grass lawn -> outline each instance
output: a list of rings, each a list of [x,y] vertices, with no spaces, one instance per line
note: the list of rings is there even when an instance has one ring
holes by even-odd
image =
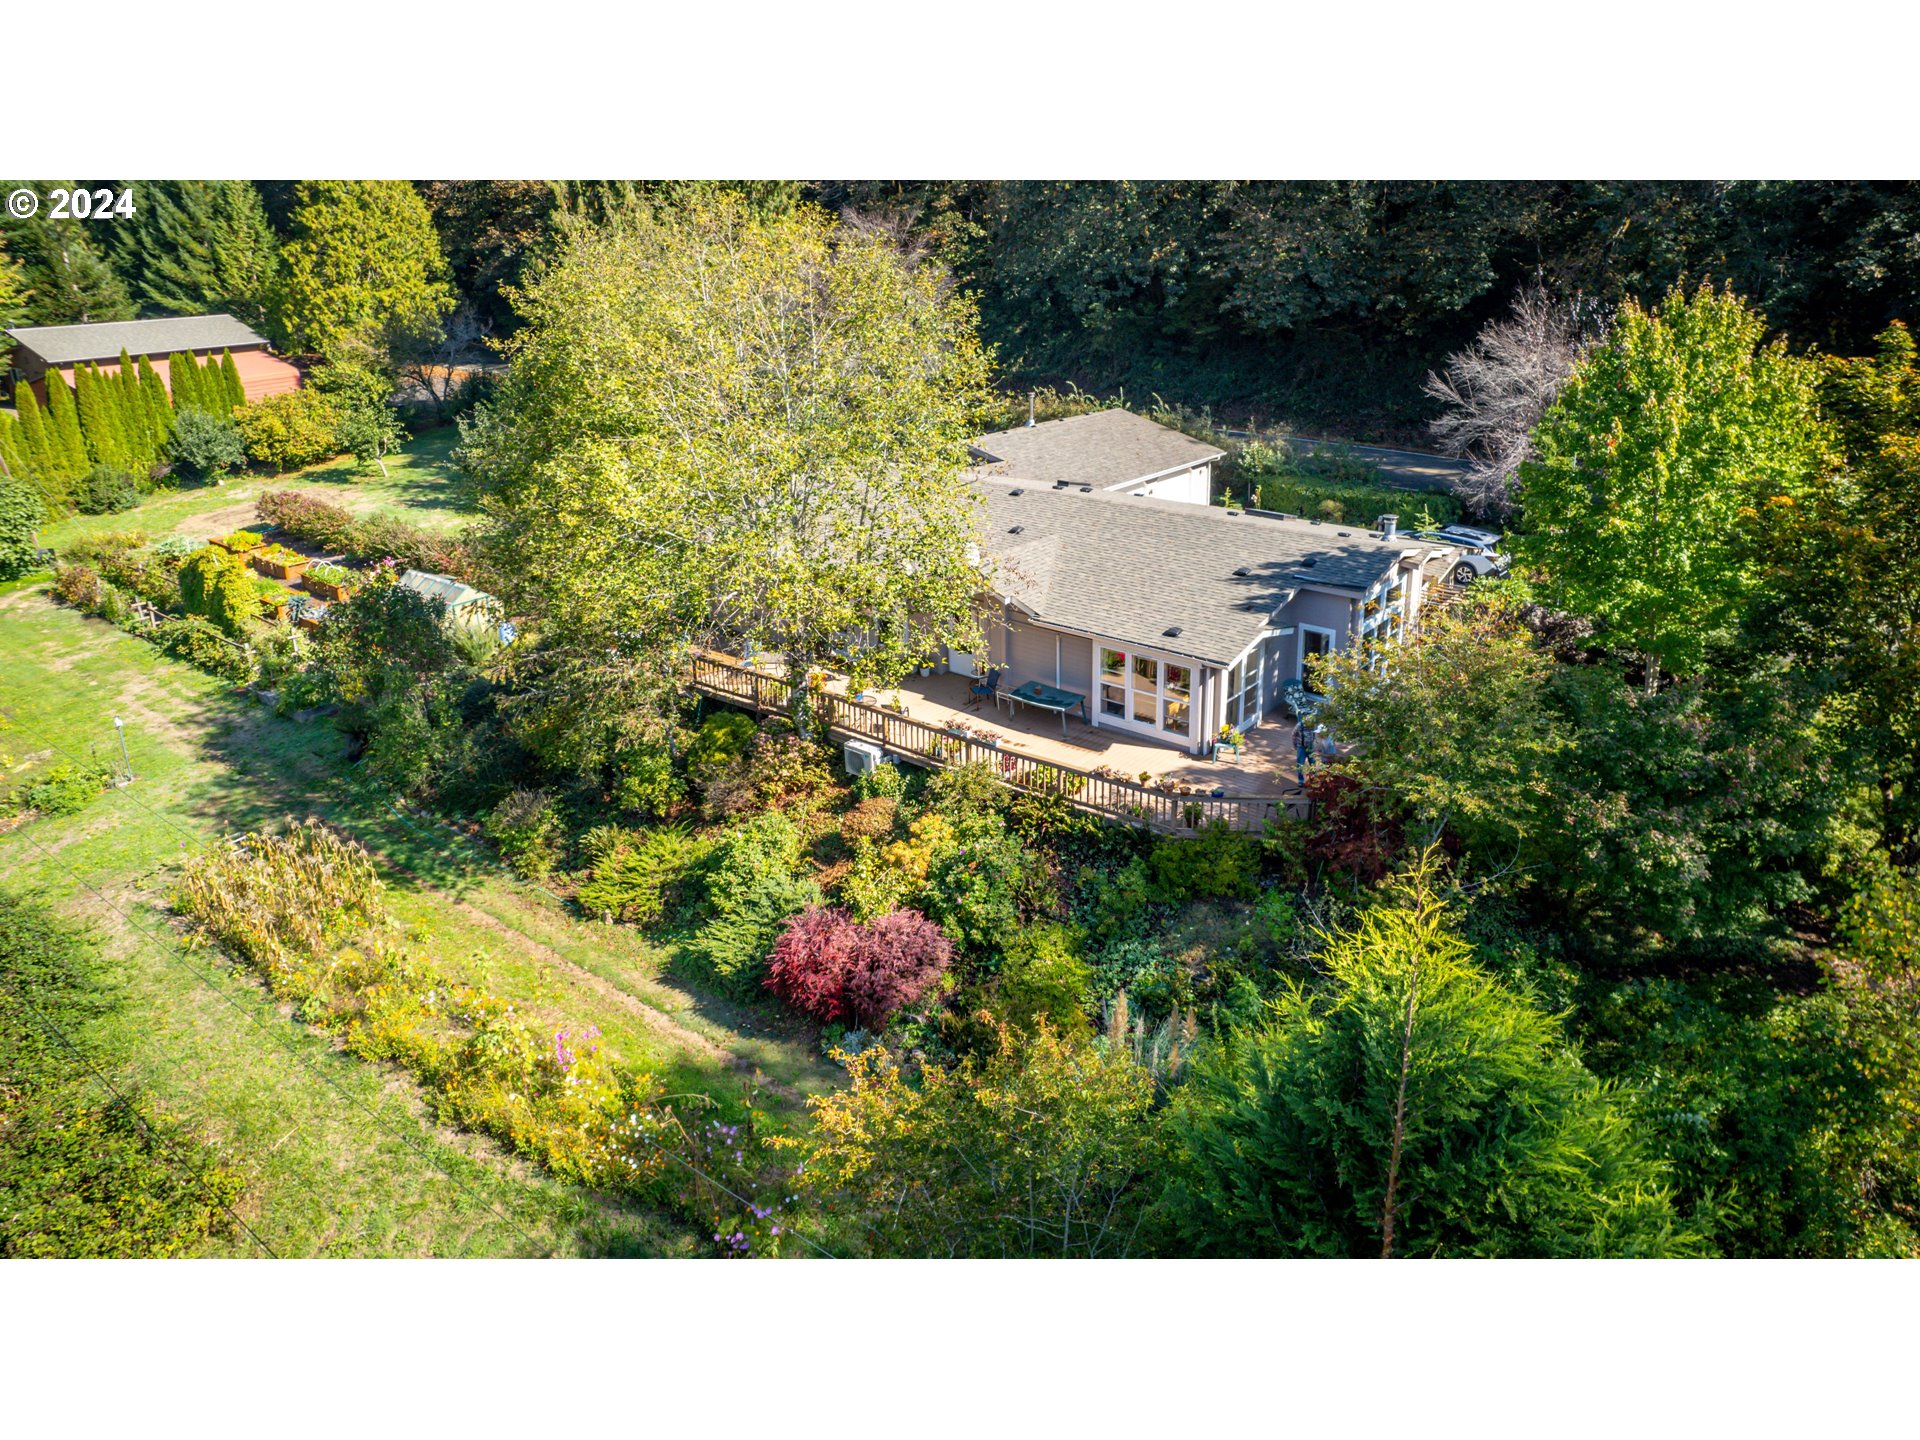
[[[348,457],[279,476],[250,474],[230,478],[217,486],[189,485],[179,490],[161,490],[133,509],[110,515],[69,517],[48,526],[41,531],[41,544],[58,549],[85,535],[114,531],[138,531],[157,536],[177,532],[198,536],[219,535],[252,523],[258,495],[273,489],[312,489],[362,515],[389,513],[427,529],[450,530],[473,517],[464,506],[460,478],[450,455],[459,438],[457,428],[450,426],[424,432],[387,460],[387,476]]]
[[[93,920],[132,992],[114,1024],[137,1025],[127,1081],[145,1086],[172,1115],[220,1144],[251,1181],[242,1213],[278,1254],[685,1254],[696,1248],[683,1223],[551,1179],[484,1140],[436,1127],[404,1075],[351,1058],[292,1020],[259,986],[206,951],[189,950],[173,928],[165,897],[174,867],[205,841],[314,813],[367,843],[382,863],[393,913],[450,976],[489,987],[554,1025],[598,1024],[613,1055],[656,1072],[669,1093],[709,1093],[736,1107],[750,1072],[763,1071],[775,1123],[786,1123],[838,1077],[798,1025],[697,997],[662,978],[667,955],[630,930],[577,920],[544,894],[505,877],[471,841],[396,810],[352,775],[342,736],[325,725],[286,721],[111,626],[53,605],[40,585],[0,593],[0,753],[6,781],[69,756],[111,758],[114,714],[123,717],[136,781],[67,818],[41,817],[0,836],[0,873]],[[253,1251],[243,1236],[224,1253]]]

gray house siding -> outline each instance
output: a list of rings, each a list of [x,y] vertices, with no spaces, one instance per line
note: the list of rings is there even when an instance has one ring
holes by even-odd
[[[1351,642],[1354,624],[1354,601],[1345,597],[1302,590],[1282,613],[1280,624],[1294,626],[1295,635],[1281,638],[1280,653],[1275,657],[1283,668],[1283,679],[1301,676],[1301,658],[1305,641],[1305,628],[1310,627],[1332,632],[1334,650],[1344,650]]]
[[[1120,730],[1129,735],[1202,753],[1218,728],[1216,713],[1220,687],[1217,669],[1185,657],[1058,630],[1032,620],[1008,606],[1006,615],[990,624],[989,662],[1005,669],[1000,684],[1005,691],[1036,680],[1087,696],[1089,718],[1094,727]],[[1129,653],[1138,653],[1189,671],[1189,733],[1184,737],[1102,714],[1097,655],[1102,645]]]
[[[1007,629],[1008,646],[1007,661],[1011,676],[1019,676],[1018,683],[1028,680],[1040,680],[1050,684],[1055,683],[1057,664],[1056,633],[1016,617],[1010,620]]]

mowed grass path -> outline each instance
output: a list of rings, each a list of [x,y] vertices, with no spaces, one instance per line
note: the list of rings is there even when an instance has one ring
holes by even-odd
[[[386,513],[431,530],[453,530],[473,517],[464,507],[460,476],[450,457],[459,437],[456,427],[448,426],[421,433],[387,461],[387,476],[348,457],[277,476],[248,474],[229,478],[218,485],[188,485],[180,489],[158,491],[137,508],[111,515],[69,517],[43,529],[40,543],[58,550],[87,534],[140,531],[156,537],[176,532],[206,538],[250,525],[259,495],[273,489],[313,489],[362,516]]]
[[[65,756],[110,758],[115,714],[125,719],[136,785],[108,793],[76,817],[34,819],[0,838],[0,872],[13,884],[39,885],[63,908],[93,920],[131,990],[117,1023],[129,1026],[135,1063],[123,1079],[145,1086],[175,1117],[220,1144],[251,1180],[243,1214],[276,1253],[310,1255],[686,1254],[697,1248],[683,1223],[555,1181],[485,1141],[435,1126],[406,1076],[347,1056],[291,1019],[259,986],[209,952],[188,949],[166,909],[166,893],[179,862],[207,841],[316,814],[355,835],[381,859],[393,914],[447,974],[500,992],[553,1027],[596,1024],[619,1059],[656,1071],[668,1093],[709,1095],[735,1111],[756,1068],[769,1082],[761,1097],[777,1126],[797,1118],[805,1095],[830,1089],[837,1073],[817,1056],[807,1033],[768,1012],[743,1012],[695,997],[662,978],[666,955],[629,930],[576,920],[558,902],[503,876],[475,843],[396,810],[353,778],[342,736],[325,724],[287,721],[112,627],[56,606],[38,585],[0,596],[0,751],[37,768]],[[219,1253],[253,1253],[244,1235]]]

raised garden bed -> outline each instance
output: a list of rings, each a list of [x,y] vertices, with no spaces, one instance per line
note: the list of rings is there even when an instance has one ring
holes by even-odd
[[[311,566],[306,570],[303,583],[308,592],[326,601],[343,601],[349,597],[353,573],[344,567],[323,562]]]
[[[255,568],[274,578],[289,582],[298,582],[312,562],[309,557],[278,544],[274,544],[252,554],[251,562]]]
[[[247,557],[264,548],[264,536],[257,532],[238,530],[227,535],[214,537],[208,542],[240,557]]]
[[[261,577],[254,581],[263,616],[275,621],[284,619],[292,593],[274,581]]]

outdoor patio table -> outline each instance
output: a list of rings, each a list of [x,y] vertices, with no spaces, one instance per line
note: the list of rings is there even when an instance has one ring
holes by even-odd
[[[1030,681],[1013,690],[1000,692],[999,699],[1008,702],[1010,711],[1014,702],[1058,712],[1061,718],[1063,737],[1067,732],[1067,717],[1074,708],[1080,709],[1083,720],[1090,723],[1085,695],[1056,688],[1037,681]]]

